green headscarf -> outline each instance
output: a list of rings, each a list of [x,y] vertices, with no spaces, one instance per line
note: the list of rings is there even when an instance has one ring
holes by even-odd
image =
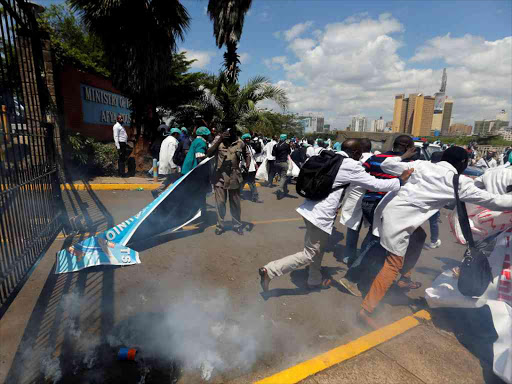
[[[287,135],[285,134],[281,134],[280,136],[280,140],[284,140],[283,141],[287,139]]]
[[[196,131],[196,135],[201,136],[209,136],[211,132],[210,131],[209,129],[203,126],[201,127],[199,127]]]
[[[241,138],[243,139],[241,140],[250,139],[251,139],[251,135],[248,133],[244,133],[246,134],[243,134]]]

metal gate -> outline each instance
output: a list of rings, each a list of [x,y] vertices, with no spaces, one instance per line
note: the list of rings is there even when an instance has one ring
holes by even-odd
[[[26,278],[31,269],[50,244],[61,227],[58,201],[60,192],[55,151],[55,140],[52,123],[54,106],[47,86],[41,39],[36,20],[37,5],[21,0],[0,0],[0,189],[0,318]]]

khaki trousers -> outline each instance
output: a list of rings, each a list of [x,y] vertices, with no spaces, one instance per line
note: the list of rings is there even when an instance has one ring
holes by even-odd
[[[411,235],[408,247],[404,257],[388,253],[387,257],[381,270],[376,277],[362,303],[362,308],[369,313],[372,313],[396,279],[399,273],[406,278],[410,278],[414,267],[419,259],[426,237],[425,231],[419,226]]]
[[[318,285],[322,283],[321,264],[325,248],[328,242],[329,234],[320,229],[304,218],[306,229],[304,244],[304,250],[278,260],[273,261],[265,265],[268,275],[271,279],[282,275],[310,264],[309,269],[308,285]]]
[[[234,229],[238,229],[242,227],[241,216],[241,204],[240,189],[231,189],[227,190],[222,187],[214,186],[216,203],[217,213],[217,228],[224,230],[225,224],[226,206],[226,202],[229,193],[229,198],[230,210]]]

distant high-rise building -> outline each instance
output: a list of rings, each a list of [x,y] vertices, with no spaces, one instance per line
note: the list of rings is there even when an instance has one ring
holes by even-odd
[[[449,134],[449,129],[451,121],[451,117],[453,106],[453,101],[451,100],[446,100],[444,103],[442,118],[441,135],[445,135]]]
[[[484,136],[489,136],[496,135],[498,131],[509,126],[509,121],[495,120],[483,120],[481,121],[475,121],[473,132],[473,135]]]
[[[386,122],[382,119],[382,115],[378,120],[372,120],[371,124],[370,125],[371,128],[370,129],[371,132],[384,132],[386,126]]]
[[[471,125],[467,125],[462,123],[454,123],[456,124],[451,124],[449,128],[449,134],[455,136],[465,135],[467,136],[472,134],[473,127]]]
[[[351,131],[358,132],[366,132],[368,129],[368,121],[366,117],[364,116],[355,116],[352,118]]]
[[[508,114],[505,110],[501,110],[496,116],[496,120],[505,121],[509,121]]]
[[[331,127],[331,125],[329,124],[324,124],[324,128],[323,131],[326,132],[326,133],[330,131]]]
[[[403,94],[395,96],[394,118],[392,126],[392,130],[393,132],[410,134],[416,136],[429,136],[432,127],[432,123],[434,108],[434,98],[430,96],[425,96],[421,94],[410,94],[408,98],[405,98]]]
[[[408,100],[405,96],[405,93],[400,95],[395,96],[395,101],[393,118],[392,127],[392,131],[397,133],[401,133],[405,132],[405,123],[407,111],[408,104]]]
[[[305,133],[323,133],[324,131],[324,117],[320,116],[304,116],[300,118],[301,123],[304,127],[305,131]]]

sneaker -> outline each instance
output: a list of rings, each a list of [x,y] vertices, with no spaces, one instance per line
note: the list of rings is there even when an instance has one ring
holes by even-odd
[[[264,268],[260,268],[258,271],[258,272],[260,276],[260,283],[261,287],[264,292],[267,292],[269,288],[270,278],[268,275],[267,270]]]
[[[359,289],[356,283],[350,281],[344,277],[339,279],[339,283],[351,294],[354,296],[358,297],[362,297],[362,294]]]
[[[342,261],[345,265],[348,265],[349,259],[349,257],[347,256],[343,258]]]
[[[436,242],[432,243],[425,243],[424,245],[424,249],[432,249],[439,248],[441,245],[441,241],[439,238]]]

